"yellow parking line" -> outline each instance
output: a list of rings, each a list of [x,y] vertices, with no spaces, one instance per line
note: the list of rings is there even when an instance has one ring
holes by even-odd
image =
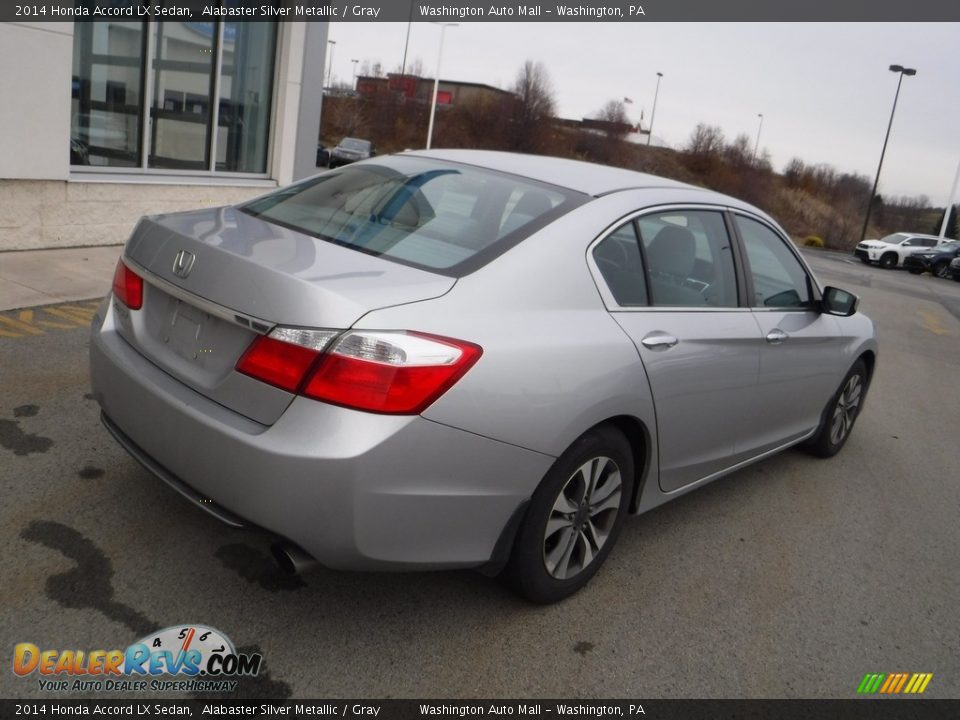
[[[952,333],[941,324],[941,316],[937,313],[918,309],[917,314],[921,317],[922,321],[921,325],[925,329],[939,336],[949,335]]]
[[[73,330],[89,326],[100,301],[44,307],[35,309],[26,309],[0,314],[0,338],[20,339],[28,336],[44,335],[46,330]]]

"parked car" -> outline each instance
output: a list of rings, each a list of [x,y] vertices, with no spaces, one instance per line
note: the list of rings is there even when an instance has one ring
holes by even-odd
[[[960,256],[951,261],[949,268],[951,276],[954,280],[960,282]]]
[[[340,143],[330,151],[329,167],[333,168],[348,164],[353,162],[370,158],[376,154],[373,144],[368,140],[347,137],[340,141]]]
[[[315,165],[318,167],[329,167],[330,161],[330,152],[323,143],[318,143]]]
[[[950,264],[952,260],[960,255],[960,242],[954,241],[952,242],[945,242],[933,248],[926,249],[920,252],[915,253],[905,258],[904,265],[912,274],[920,274],[924,272],[931,272],[939,278],[950,278]]]
[[[826,458],[842,449],[862,408],[878,352],[873,323],[857,311],[857,296],[819,283],[784,231],[761,210],[733,198],[662,178],[569,160],[492,152],[444,150],[386,156],[311,178],[238,206],[147,216],[137,224],[117,266],[113,289],[92,320],[91,383],[107,430],[143,465],[198,507],[234,526],[253,524],[284,538],[273,547],[280,564],[295,571],[318,561],[329,568],[375,570],[473,567],[502,576],[533,602],[555,602],[582,587],[606,559],[627,516],[641,513],[771,454],[799,444]]]
[[[856,246],[854,254],[867,264],[877,262],[883,269],[892,269],[903,264],[904,260],[911,255],[937,246],[943,240],[936,236],[902,232],[889,235],[879,240],[873,239],[864,240]]]

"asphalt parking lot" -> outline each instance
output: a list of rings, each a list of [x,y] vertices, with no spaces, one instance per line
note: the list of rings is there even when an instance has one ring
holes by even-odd
[[[43,648],[121,648],[155,629],[198,622],[222,629],[240,648],[263,652],[266,672],[242,682],[236,697],[840,697],[852,697],[865,672],[933,672],[925,697],[960,697],[960,562],[960,476],[956,463],[960,422],[960,283],[867,267],[842,254],[810,253],[821,280],[855,291],[879,327],[881,355],[867,405],[844,452],[827,462],[790,450],[629,522],[607,564],[585,591],[554,607],[531,607],[491,580],[471,572],[375,575],[316,571],[299,579],[281,575],[268,556],[268,538],[256,532],[231,529],[193,508],[128,457],[101,426],[87,386],[87,323],[94,302],[0,313],[0,502],[0,645],[9,663],[15,643],[31,642]],[[35,678],[17,678],[8,667],[0,676],[0,697],[45,697]]]

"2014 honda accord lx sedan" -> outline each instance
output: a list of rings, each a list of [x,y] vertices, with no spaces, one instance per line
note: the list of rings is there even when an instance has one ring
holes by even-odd
[[[283,539],[276,551],[293,567],[312,561],[341,569],[414,569],[472,567],[504,575],[525,596],[540,603],[559,600],[585,585],[610,552],[624,520],[777,451],[802,442],[823,457],[843,447],[864,401],[877,354],[874,328],[849,292],[820,286],[783,231],[760,210],[732,198],[653,176],[566,160],[477,151],[431,151],[381,157],[322,174],[238,206],[146,217],[135,228],[117,268],[112,292],[95,316],[91,349],[92,383],[106,427],[137,460],[200,507],[230,523],[259,525]]]

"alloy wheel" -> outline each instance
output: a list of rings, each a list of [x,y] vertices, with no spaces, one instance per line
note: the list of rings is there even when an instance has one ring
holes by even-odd
[[[589,566],[608,540],[616,522],[623,488],[620,468],[611,458],[602,456],[590,459],[578,468],[568,479],[557,496],[547,520],[543,541],[543,563],[549,574],[559,580],[567,580],[577,575]]]
[[[863,388],[862,377],[858,374],[852,374],[848,380],[836,403],[832,418],[830,437],[831,443],[836,445],[842,442],[852,428],[855,417],[861,401]]]

